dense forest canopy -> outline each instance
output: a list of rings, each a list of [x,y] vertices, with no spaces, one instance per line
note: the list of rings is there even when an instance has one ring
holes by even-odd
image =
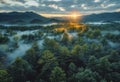
[[[114,24],[98,25],[100,26],[91,25],[77,24],[81,26],[80,27],[80,28],[75,28],[75,25],[71,26],[70,24],[62,24],[43,27],[42,26],[34,27],[26,28],[28,27],[5,27],[1,26],[0,29],[1,33],[0,34],[0,82],[119,82],[120,80],[120,47],[120,36],[119,32],[118,34],[111,33],[111,31],[120,31],[120,24],[112,23]],[[63,31],[55,30],[56,29],[60,29],[60,27],[64,28],[64,26],[67,31],[66,32],[63,28]],[[81,28],[84,28],[84,30],[82,29]]]

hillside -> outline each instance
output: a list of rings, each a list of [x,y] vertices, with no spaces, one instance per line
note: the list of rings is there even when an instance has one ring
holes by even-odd
[[[30,12],[11,12],[9,13],[0,13],[0,23],[4,23],[7,24],[5,23],[12,24],[30,24],[28,23],[33,24],[47,23],[56,22],[60,22],[67,21],[69,20],[62,17],[47,18],[43,16],[36,14],[38,13]],[[106,13],[96,14],[86,15],[82,16],[82,22],[98,22],[102,21],[105,22],[120,21],[120,12],[113,12],[111,13]]]
[[[120,21],[120,12],[113,12],[111,13],[107,13],[95,14],[87,15],[82,17],[82,21],[85,22],[91,22],[104,21],[104,22],[109,21]]]
[[[49,21],[50,19],[37,14],[33,12],[11,12],[9,13],[0,13],[0,23],[7,23],[12,24],[10,23],[14,24],[13,23],[15,24],[24,23],[22,24],[26,23],[24,24],[29,23],[45,23]],[[52,22],[54,22],[53,20]]]
[[[113,12],[111,13],[103,13],[97,14],[83,15],[81,18],[80,16],[80,21],[85,22],[107,22],[120,21],[120,12]],[[68,21],[69,20],[63,17],[53,17],[56,19],[60,20],[64,20]]]

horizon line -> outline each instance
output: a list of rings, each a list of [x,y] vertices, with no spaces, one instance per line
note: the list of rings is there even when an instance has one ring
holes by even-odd
[[[4,12],[3,13],[16,12],[33,12],[39,15],[43,15],[42,16],[50,18],[55,17],[67,17],[72,16],[72,14],[66,13],[42,13],[31,11],[0,11],[0,13]],[[82,16],[86,15],[95,14],[108,13],[113,13],[111,12],[100,12],[98,13],[80,13],[76,16]],[[120,11],[114,11],[116,12],[120,12]]]
[[[43,14],[38,14],[49,18],[50,17],[68,17],[73,15],[69,14],[53,14],[41,13]],[[83,16],[83,14],[79,14],[76,16]]]

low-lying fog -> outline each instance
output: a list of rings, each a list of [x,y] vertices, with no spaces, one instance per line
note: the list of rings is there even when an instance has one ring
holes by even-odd
[[[38,26],[46,26],[57,25],[59,23],[49,23],[45,24],[0,24],[1,25],[7,27],[15,26],[18,27],[25,26],[25,27]]]
[[[54,23],[56,22],[52,23],[42,24],[0,24],[0,25],[8,27],[15,26],[19,27],[24,26],[28,27],[35,26],[46,26],[57,25],[59,23]],[[115,23],[120,23],[120,21],[116,21],[110,22],[98,21],[100,22],[86,22],[85,24],[100,25],[108,24]]]
[[[27,50],[31,48],[32,44],[33,43],[26,43],[22,40],[18,40],[17,44],[18,42],[18,48],[17,48],[11,52],[12,51],[8,51],[10,47],[11,48],[12,47],[11,44],[12,43],[14,42],[13,37],[14,39],[14,36],[18,36],[19,38],[23,35],[27,35],[32,34],[34,35],[35,33],[39,31],[40,30],[32,30],[30,31],[14,31],[17,33],[13,36],[8,36],[10,38],[10,42],[7,44],[2,45],[4,44],[0,44],[0,47],[1,51],[6,52],[4,53],[8,54],[8,58],[12,59],[12,60],[16,58],[16,57],[20,57],[24,55]],[[60,39],[62,35],[61,34],[56,36],[52,35],[48,33],[44,33],[43,36],[44,37],[51,39]],[[104,30],[106,31],[101,31],[101,32],[103,36],[107,34],[107,33],[114,34],[120,34],[120,31],[116,30],[117,31],[108,31]],[[120,44],[118,43],[113,42],[109,40],[108,39],[108,44],[112,47],[114,48],[118,46],[120,46]],[[44,40],[45,39],[38,39],[37,42],[39,47],[42,48]],[[69,35],[70,35],[74,38],[77,38],[78,37],[78,33],[76,32],[70,32]],[[99,40],[97,39],[90,39],[86,38],[85,40],[89,42],[94,42],[99,43]],[[1,30],[0,32],[3,34],[7,33],[6,32]],[[54,24],[49,24],[52,25]]]

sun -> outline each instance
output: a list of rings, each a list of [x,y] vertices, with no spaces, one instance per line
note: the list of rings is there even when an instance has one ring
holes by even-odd
[[[80,14],[78,12],[74,12],[70,14],[71,21],[76,22],[80,19],[79,18]]]
[[[67,17],[66,18],[70,21],[68,22],[72,22],[79,23],[77,22],[81,21],[82,14],[78,11],[74,10],[69,12]]]
[[[78,15],[75,13],[71,15],[73,18],[73,19],[77,19]]]

